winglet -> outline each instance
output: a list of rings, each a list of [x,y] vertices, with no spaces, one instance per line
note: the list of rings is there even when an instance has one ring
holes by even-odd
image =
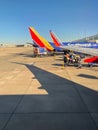
[[[94,56],[89,58],[88,58],[84,60],[84,62],[91,63],[98,63],[98,56]]]

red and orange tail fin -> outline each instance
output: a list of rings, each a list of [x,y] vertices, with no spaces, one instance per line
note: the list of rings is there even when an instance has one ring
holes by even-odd
[[[61,44],[58,39],[56,35],[51,31],[50,30],[50,35],[54,43],[57,47],[61,46]]]
[[[43,38],[43,37],[39,35],[37,31],[32,27],[29,27],[29,30],[32,38],[35,43],[41,47],[45,47],[46,49],[50,51],[54,50],[54,48],[50,45],[48,41]]]

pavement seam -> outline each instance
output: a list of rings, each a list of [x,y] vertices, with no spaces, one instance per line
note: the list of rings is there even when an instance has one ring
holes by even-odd
[[[76,87],[75,88],[73,84],[73,87],[76,91],[78,94],[80,98],[87,110],[90,117],[96,128],[98,130],[98,128],[94,119],[91,114],[91,113],[88,108],[88,107],[84,101],[80,93]],[[69,73],[67,69],[66,70],[66,71],[70,80],[73,82],[74,82]]]
[[[56,111],[52,112],[31,112],[23,113],[19,113],[15,112],[14,114],[28,114],[41,113],[46,113],[50,114],[51,113],[55,114],[59,113],[60,114],[65,114],[63,113],[67,114],[71,114],[69,113],[74,114],[89,114],[89,112],[54,112]],[[6,115],[7,114],[13,114],[11,113],[0,113],[1,114],[5,115],[4,114]],[[92,114],[98,114],[98,112],[90,112]]]
[[[20,99],[16,105],[16,106],[13,111],[9,117],[9,118],[5,124],[3,128],[3,130],[5,130],[5,128],[6,128],[8,124],[15,112],[22,100],[25,95],[21,96]],[[31,81],[28,88],[25,90],[24,94],[26,93],[30,86],[32,82],[33,81]]]

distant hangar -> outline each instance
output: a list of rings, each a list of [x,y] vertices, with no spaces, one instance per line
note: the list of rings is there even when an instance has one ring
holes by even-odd
[[[85,42],[90,41],[97,42],[98,44],[98,34],[91,36],[80,39],[74,41],[81,42]]]

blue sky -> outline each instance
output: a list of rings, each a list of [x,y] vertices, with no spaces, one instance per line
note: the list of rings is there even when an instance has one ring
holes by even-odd
[[[62,40],[60,41],[69,41],[74,40],[85,37],[85,36],[89,36],[93,35],[98,34],[98,0],[23,0],[0,0],[0,43],[6,43],[23,44],[27,42],[32,42],[32,40],[30,36],[28,28],[29,26],[33,26],[40,34],[42,36],[48,40],[49,41],[51,41],[51,38],[49,34],[49,30],[51,30],[55,32],[57,36]]]

